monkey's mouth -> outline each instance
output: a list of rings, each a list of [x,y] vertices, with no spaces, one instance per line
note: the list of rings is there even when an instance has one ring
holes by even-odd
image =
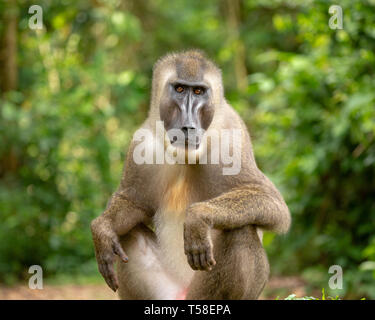
[[[181,141],[182,140],[177,139],[177,137],[173,137],[170,141],[171,145],[172,145],[178,148],[183,148],[192,150],[196,150],[199,148],[200,144],[200,139],[197,135],[195,138],[188,138]]]

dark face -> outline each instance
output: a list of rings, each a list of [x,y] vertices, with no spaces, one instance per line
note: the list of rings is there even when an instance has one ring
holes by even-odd
[[[171,144],[177,147],[185,147],[198,148],[201,142],[204,132],[211,124],[214,112],[214,108],[211,102],[211,89],[203,82],[180,80],[167,83],[166,94],[160,105],[160,115],[166,130],[175,129],[181,130],[183,138],[177,137],[172,133],[168,132]]]

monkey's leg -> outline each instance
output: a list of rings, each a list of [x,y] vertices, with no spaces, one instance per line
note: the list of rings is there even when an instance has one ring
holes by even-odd
[[[189,289],[186,299],[257,299],[262,291],[268,280],[269,272],[269,266],[267,258],[256,230],[256,227],[250,225],[241,228],[225,231],[215,231],[213,238],[214,256],[217,264],[209,271],[197,271],[195,274]]]
[[[120,299],[175,299],[181,289],[176,283],[171,280],[164,268],[160,260],[160,254],[155,235],[153,232],[143,225],[138,225],[125,236],[120,239],[122,247],[129,257],[129,261],[125,263],[118,259],[117,264],[117,271],[119,283],[119,287],[118,292]]]

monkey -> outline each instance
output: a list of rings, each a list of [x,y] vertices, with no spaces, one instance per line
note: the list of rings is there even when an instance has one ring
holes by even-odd
[[[269,278],[270,269],[266,253],[262,244],[262,232],[266,230],[282,234],[287,232],[291,223],[290,212],[282,196],[273,183],[261,172],[256,163],[250,136],[245,123],[225,99],[221,71],[201,50],[189,50],[167,54],[156,62],[153,69],[150,108],[148,116],[141,128],[151,132],[157,144],[174,152],[182,149],[197,159],[205,149],[209,155],[214,142],[204,137],[215,130],[240,130],[241,137],[238,143],[231,142],[229,148],[241,165],[238,174],[223,174],[224,163],[167,163],[137,164],[133,156],[141,142],[134,139],[130,143],[119,186],[112,196],[104,212],[90,223],[98,268],[110,288],[117,292],[120,299],[190,299],[194,300],[219,299],[258,299]],[[180,129],[184,134],[184,139],[177,142],[167,133],[173,129]],[[158,120],[163,124],[164,136],[157,137],[155,131]]]

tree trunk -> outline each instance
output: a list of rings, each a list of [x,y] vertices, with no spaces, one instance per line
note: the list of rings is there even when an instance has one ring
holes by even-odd
[[[230,41],[231,45],[235,47],[234,57],[235,69],[236,83],[238,90],[244,91],[247,87],[247,79],[246,58],[246,54],[244,45],[240,38],[240,32],[239,28],[240,24],[240,0],[226,0],[227,16],[227,22],[229,27]]]
[[[5,7],[2,19],[4,28],[3,32],[1,36],[0,47],[0,52],[1,86],[0,88],[2,93],[17,89],[18,78],[17,61],[17,34],[18,12],[16,0],[9,0],[5,2]]]

